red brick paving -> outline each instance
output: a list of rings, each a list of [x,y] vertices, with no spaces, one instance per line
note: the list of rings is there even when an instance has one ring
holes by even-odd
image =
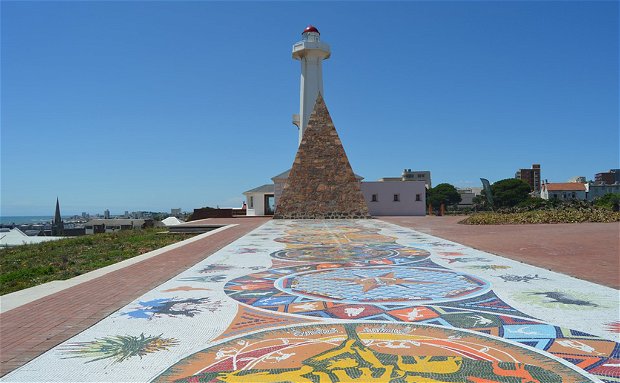
[[[93,325],[145,293],[190,267],[269,220],[269,218],[258,217],[254,218],[214,219],[198,221],[191,223],[220,224],[239,224],[203,239],[169,251],[92,280],[56,293],[0,314],[0,377],[28,362],[41,354]]]
[[[620,288],[620,223],[535,224],[529,225],[464,225],[457,223],[466,217],[448,216],[428,216],[424,217],[380,217],[380,219],[442,238],[451,240],[481,250],[533,265],[570,275],[579,278],[618,289]]]

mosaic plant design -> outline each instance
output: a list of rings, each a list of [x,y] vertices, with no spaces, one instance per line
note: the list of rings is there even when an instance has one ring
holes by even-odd
[[[120,335],[103,338],[88,342],[73,343],[64,346],[62,351],[69,358],[92,358],[87,363],[106,359],[110,359],[115,363],[123,362],[125,360],[137,356],[141,358],[147,354],[166,350],[178,344],[177,340],[173,338],[163,338],[161,334],[157,336],[145,336],[143,333],[138,336],[126,335]]]

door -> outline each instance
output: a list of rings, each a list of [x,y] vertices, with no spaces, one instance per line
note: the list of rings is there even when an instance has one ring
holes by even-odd
[[[274,203],[275,199],[273,194],[268,194],[264,195],[264,215],[274,215],[275,205]]]

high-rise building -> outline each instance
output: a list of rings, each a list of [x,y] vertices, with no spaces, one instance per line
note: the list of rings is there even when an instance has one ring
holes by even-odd
[[[519,169],[515,174],[515,178],[520,179],[524,181],[529,184],[533,192],[540,193],[541,187],[541,169],[540,164],[533,164],[531,169]]]
[[[109,219],[110,217],[110,212],[107,208],[104,212],[104,219]]]
[[[620,183],[620,169],[610,169],[608,172],[598,173],[595,176],[595,183],[600,184],[612,185],[616,183]]]

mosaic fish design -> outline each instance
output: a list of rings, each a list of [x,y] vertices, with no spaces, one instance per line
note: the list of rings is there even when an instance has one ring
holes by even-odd
[[[146,319],[150,320],[154,318],[158,318],[163,316],[172,317],[193,317],[204,310],[215,312],[221,307],[221,301],[213,301],[207,297],[201,298],[190,298],[186,299],[172,298],[165,298],[148,301],[140,301],[137,307],[130,311],[121,314],[138,319]]]

